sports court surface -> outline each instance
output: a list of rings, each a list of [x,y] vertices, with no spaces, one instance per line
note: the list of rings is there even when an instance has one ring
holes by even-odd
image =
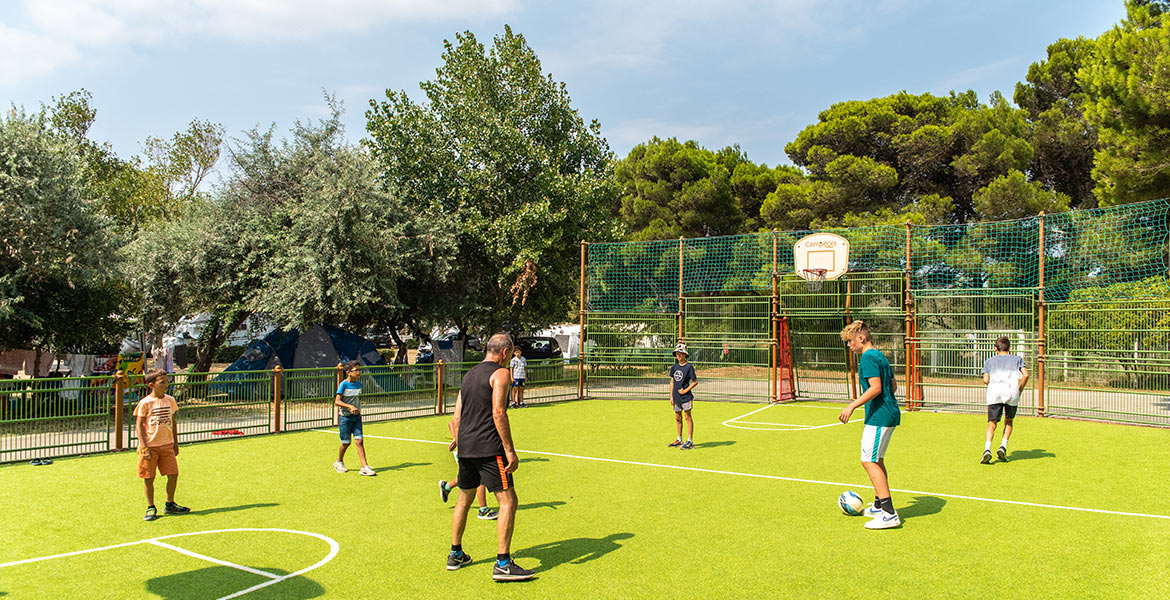
[[[336,432],[310,431],[182,446],[178,501],[193,508],[192,514],[142,522],[145,505],[131,452],[58,460],[47,468],[19,464],[0,467],[0,598],[460,598],[759,598],[763,597],[902,598],[1170,598],[1170,430],[1066,420],[1019,417],[1006,463],[980,464],[985,416],[923,412],[906,413],[887,454],[893,498],[905,524],[897,530],[866,531],[863,517],[846,517],[836,507],[837,494],[851,488],[868,501],[873,495],[857,459],[861,422],[833,425],[841,405],[807,402],[773,406],[700,401],[695,408],[696,450],[670,449],[674,420],[666,401],[587,400],[537,406],[509,412],[522,464],[515,476],[520,503],[512,554],[523,567],[537,569],[536,580],[503,585],[490,581],[496,523],[470,519],[463,546],[476,562],[456,573],[444,570],[453,500],[443,505],[435,483],[456,473],[447,447],[446,416],[365,424],[367,450],[378,477],[334,473]]]

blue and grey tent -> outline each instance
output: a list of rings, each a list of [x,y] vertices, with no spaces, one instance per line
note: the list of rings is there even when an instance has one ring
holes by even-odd
[[[295,329],[287,330],[277,329],[264,338],[250,343],[240,357],[214,379],[212,386],[213,391],[239,397],[250,396],[259,382],[254,374],[248,375],[248,371],[270,370],[279,365],[284,369],[331,368],[351,360],[357,360],[366,366],[388,366],[370,341],[334,326],[326,324],[316,326],[302,333]],[[401,378],[382,369],[376,369],[363,375],[364,385],[373,384],[373,389],[363,390],[367,394],[403,391],[410,389]],[[333,390],[316,390],[312,392],[303,388],[309,381],[301,381],[292,387],[295,378],[286,376],[284,390],[286,398],[291,391],[302,398],[307,394],[315,396],[330,396]],[[322,379],[316,387],[324,386],[327,381]]]

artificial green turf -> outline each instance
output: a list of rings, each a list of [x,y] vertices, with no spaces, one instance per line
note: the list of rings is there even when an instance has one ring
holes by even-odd
[[[893,493],[905,527],[889,531],[865,531],[862,517],[845,517],[836,508],[836,495],[850,488],[869,500],[873,493],[858,462],[861,423],[810,430],[741,430],[719,425],[760,405],[700,402],[695,409],[697,449],[688,452],[665,447],[675,431],[667,401],[581,401],[527,408],[510,413],[522,461],[516,479],[520,505],[512,554],[522,566],[538,570],[536,581],[497,585],[489,579],[495,551],[495,523],[470,519],[463,547],[477,562],[455,573],[445,571],[452,502],[440,503],[436,482],[456,474],[445,445],[367,438],[369,457],[379,477],[360,477],[352,449],[347,461],[355,470],[341,476],[330,469],[338,445],[336,433],[304,432],[183,446],[178,500],[195,509],[191,515],[141,522],[144,503],[132,453],[59,460],[49,468],[12,465],[0,468],[0,563],[186,532],[233,528],[284,528],[325,534],[341,544],[337,558],[319,569],[244,596],[248,598],[432,598],[448,596],[530,598],[748,598],[775,597],[1164,598],[1170,595],[1170,519],[1079,512],[949,497],[945,494],[1170,516],[1170,430],[1048,419],[1018,418],[1007,463],[979,465],[985,420],[977,415],[906,413],[886,455],[893,488],[918,491]],[[0,598],[215,598],[266,581],[263,577],[147,545],[139,545],[0,569]],[[283,533],[248,532],[174,538],[165,542],[202,554],[280,575],[299,570],[325,557],[329,547],[318,539]],[[365,425],[365,434],[445,442],[447,416]],[[837,411],[794,405],[768,408],[743,421],[816,425],[833,423]],[[657,466],[586,460],[531,451],[650,463]],[[745,473],[843,483],[838,485],[749,477]],[[668,465],[732,472],[728,473],[671,469]]]

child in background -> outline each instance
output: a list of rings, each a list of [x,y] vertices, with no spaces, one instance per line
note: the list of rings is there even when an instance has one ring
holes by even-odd
[[[495,520],[498,516],[498,512],[488,507],[486,501],[486,490],[485,486],[481,485],[477,488],[477,499],[479,507],[477,518],[483,520]],[[445,503],[448,499],[450,492],[458,486],[458,476],[450,481],[440,480],[439,484],[441,496],[441,500]],[[457,441],[453,439],[449,446],[449,451],[451,451],[458,465]],[[453,420],[448,423],[449,430],[453,438],[455,437],[455,423]]]
[[[513,401],[511,406],[516,408],[525,406],[524,401],[524,386],[526,379],[527,360],[522,356],[522,350],[518,346],[513,349],[513,357],[510,362],[511,373],[513,380]]]
[[[697,384],[697,376],[693,365],[688,362],[689,353],[685,344],[679,343],[673,353],[676,359],[676,364],[672,365],[669,371],[671,398],[672,407],[675,413],[677,437],[668,447],[679,447],[684,450],[693,449],[693,422],[691,414],[693,402],[693,390]],[[684,413],[688,428],[688,436],[685,444],[681,438]]]
[[[1004,335],[995,342],[996,354],[985,362],[982,371],[983,380],[987,387],[986,397],[988,420],[986,431],[985,448],[981,460],[982,465],[991,462],[991,445],[997,424],[1003,415],[1005,421],[1002,440],[996,454],[1000,461],[1007,461],[1007,446],[1013,427],[1013,421],[1017,411],[1021,393],[1030,377],[1021,357],[1010,353],[1010,339]]]
[[[339,448],[338,458],[333,467],[340,474],[348,471],[344,463],[344,457],[351,443],[351,437],[355,441],[359,458],[362,464],[359,474],[365,476],[374,476],[378,474],[368,465],[363,440],[363,429],[360,411],[361,378],[361,363],[353,359],[346,364],[346,379],[340,383],[335,396],[334,406],[340,407],[339,430],[341,444]]]
[[[136,404],[134,411],[138,446],[138,477],[144,480],[145,494],[148,504],[144,519],[151,522],[157,518],[157,511],[154,500],[154,480],[157,472],[167,476],[167,500],[164,506],[165,514],[185,514],[190,512],[189,508],[179,505],[174,501],[178,475],[177,456],[179,449],[175,426],[176,400],[167,393],[169,382],[166,372],[160,369],[151,369],[145,375],[145,382],[151,393]]]

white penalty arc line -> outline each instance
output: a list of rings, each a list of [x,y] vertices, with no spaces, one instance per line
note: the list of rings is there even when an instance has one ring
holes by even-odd
[[[552,456],[599,462],[603,462],[726,475],[840,487],[868,487],[868,484],[847,483],[731,471],[605,458],[518,449],[518,453]],[[890,488],[894,492],[1003,504],[1080,512],[1170,520],[1170,515],[1161,515],[1078,507],[981,497],[904,489]],[[450,442],[372,435],[366,434],[366,438],[445,445]],[[311,429],[316,432],[335,434],[337,432],[322,429]]]
[[[217,600],[229,600],[301,575],[316,569],[331,561],[339,552],[339,544],[330,537],[311,532],[279,528],[234,528],[173,534],[131,542],[15,561],[0,564],[0,568],[98,552],[143,544],[147,544],[174,551],[194,558],[262,576],[269,578],[269,580],[256,585],[222,597]],[[160,540],[199,535],[236,532],[275,532],[297,534],[317,538],[327,543],[331,551],[318,562],[306,568],[284,575],[279,575],[202,555],[161,541]]]

